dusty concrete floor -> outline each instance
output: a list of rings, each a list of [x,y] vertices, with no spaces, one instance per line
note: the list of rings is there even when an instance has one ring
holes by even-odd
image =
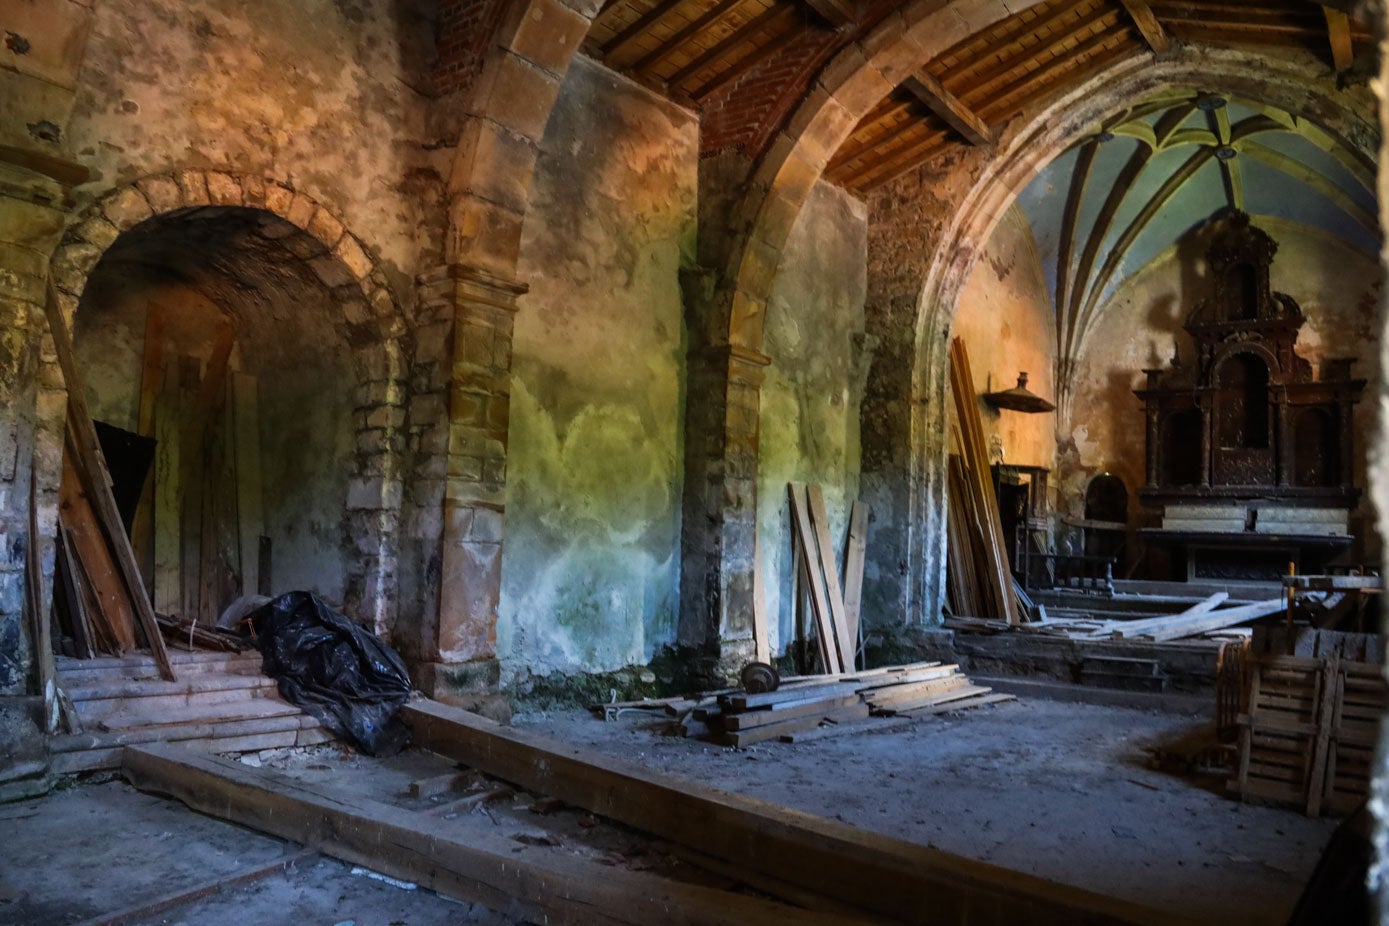
[[[952,852],[1166,910],[1202,923],[1284,923],[1338,821],[1308,819],[1295,811],[1241,804],[1218,792],[1216,782],[1192,780],[1149,768],[1149,748],[1178,740],[1202,726],[1202,719],[1131,709],[1026,699],[920,721],[907,727],[804,744],[767,743],[737,751],[655,734],[649,722],[624,718],[608,724],[582,712],[521,715],[514,725],[578,743],[655,768]]]
[[[520,716],[517,725],[680,775],[986,861],[1128,899],[1206,923],[1279,923],[1285,920],[1336,821],[1310,821],[1296,812],[1242,805],[1189,780],[1148,768],[1149,747],[1179,739],[1202,720],[1128,709],[1027,700],[919,722],[884,732],[799,744],[767,744],[736,751],[658,735],[644,720],[600,721],[581,711]],[[40,799],[0,806],[0,924],[76,924],[299,853],[299,847],[214,819],[110,781],[80,784]],[[450,814],[439,804],[498,787],[486,779],[460,779],[453,793],[411,798],[408,784],[457,771],[448,761],[416,750],[388,760],[372,760],[332,747],[274,752],[245,760],[348,799],[359,796],[433,814],[464,833],[474,827],[514,839],[518,853],[568,852],[613,865],[719,886],[728,884],[675,858],[669,846],[575,810],[541,808],[533,795],[511,794]],[[126,922],[209,926],[281,923],[368,926],[430,926],[466,922],[511,926],[515,919],[422,890],[406,891],[367,877],[336,861],[310,853],[284,871]]]

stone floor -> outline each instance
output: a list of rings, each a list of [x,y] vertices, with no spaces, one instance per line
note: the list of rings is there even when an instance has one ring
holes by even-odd
[[[1129,709],[1027,699],[873,733],[803,744],[766,744],[735,751],[660,735],[640,718],[605,723],[579,711],[521,715],[516,724],[649,766],[1014,869],[1114,895],[1200,922],[1283,923],[1336,822],[1232,801],[1211,781],[1183,777],[1149,768],[1150,749],[1191,735],[1201,719]],[[512,924],[505,914],[380,881],[338,862],[134,790],[119,780],[79,783],[35,800],[0,806],[0,925],[103,923],[104,915],[274,864],[276,872],[246,884],[228,886],[121,922],[210,926],[280,923],[368,926],[424,926],[464,922]],[[459,827],[482,827],[528,846],[543,845],[625,867],[699,881],[708,876],[682,863],[657,841],[573,810],[539,813],[532,796],[516,794],[457,815]],[[439,757],[413,750],[389,760],[372,760],[332,746],[245,757],[348,799],[356,795],[422,811],[458,795],[409,797],[407,785],[453,770]],[[496,787],[478,780],[459,787]]]

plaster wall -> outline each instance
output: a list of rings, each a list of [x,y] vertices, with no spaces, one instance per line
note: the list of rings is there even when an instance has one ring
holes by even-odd
[[[599,672],[648,661],[658,648],[674,641],[677,617],[685,336],[679,276],[695,248],[698,124],[691,114],[585,58],[572,64],[547,127],[536,166],[518,276],[530,285],[515,319],[510,414],[507,517],[497,637],[504,678],[577,671]]]
[[[1140,516],[1135,491],[1145,481],[1145,425],[1141,404],[1131,391],[1141,385],[1142,368],[1167,365],[1176,348],[1186,363],[1195,356],[1191,340],[1181,327],[1193,305],[1209,294],[1202,247],[1189,235],[1123,282],[1104,306],[1100,318],[1080,354],[1069,421],[1059,421],[1058,487],[1062,512],[1082,516],[1085,488],[1093,474],[1107,470],[1122,478],[1130,491],[1131,519]],[[1298,352],[1315,366],[1330,357],[1356,357],[1352,373],[1373,383],[1380,382],[1380,329],[1377,310],[1384,278],[1378,260],[1319,229],[1256,215],[1253,223],[1269,232],[1280,245],[1270,271],[1272,289],[1294,297],[1307,318],[1298,342]],[[1357,447],[1354,474],[1357,486],[1367,487],[1369,436],[1375,432],[1376,406],[1367,396],[1354,410]],[[1366,559],[1378,556],[1380,547],[1367,500],[1362,500],[1358,519],[1365,545],[1353,555]]]
[[[301,589],[311,591],[340,607],[345,601],[348,558],[355,556],[352,535],[344,520],[353,445],[353,377],[347,346],[329,323],[335,309],[325,292],[315,293],[313,285],[298,285],[287,292],[247,292],[229,284],[219,288],[217,302],[192,287],[103,272],[100,267],[75,318],[75,346],[95,418],[129,430],[136,430],[147,305],[162,304],[166,314],[164,349],[167,364],[174,365],[178,356],[193,358],[205,367],[221,324],[232,322],[237,332],[231,367],[256,378],[258,390],[259,460],[265,535],[271,539],[272,594]],[[292,303],[295,318],[288,324],[283,317]],[[297,345],[292,359],[285,354],[289,343]]]
[[[1015,203],[1003,217],[970,274],[961,295],[952,334],[963,339],[968,350],[978,404],[990,446],[1001,451],[1004,463],[1051,468],[1056,448],[1054,415],[999,411],[982,400],[984,393],[1014,388],[1018,372],[1028,372],[1028,388],[1037,395],[1054,400],[1056,393],[1054,378],[1056,350],[1055,319],[1033,233],[1022,210]]]
[[[294,3],[248,4],[232,0],[105,0],[95,5],[73,109],[62,138],[63,148],[93,172],[93,180],[76,191],[78,210],[95,197],[140,178],[183,168],[213,168],[285,181],[328,206],[383,264],[397,292],[406,293],[417,268],[441,263],[443,232],[442,181],[423,146],[427,98],[415,88],[426,88],[433,55],[433,28],[422,6],[382,0],[304,0]]]
[[[867,286],[867,211],[863,203],[841,189],[822,182],[816,186],[792,229],[771,293],[766,322],[766,350],[772,360],[762,387],[759,420],[758,512],[757,530],[772,653],[781,654],[795,638],[792,533],[787,483],[795,482],[822,486],[838,563],[842,565],[851,505],[859,494],[860,443],[859,413],[871,348],[865,343],[863,310]]]

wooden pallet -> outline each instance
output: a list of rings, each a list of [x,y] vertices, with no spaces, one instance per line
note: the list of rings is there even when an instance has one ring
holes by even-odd
[[[1263,655],[1250,662],[1249,712],[1240,716],[1240,756],[1237,776],[1231,785],[1245,799],[1259,799],[1303,808],[1309,816],[1350,811],[1367,795],[1379,716],[1386,707],[1386,688],[1377,665],[1344,661],[1334,652],[1324,658]]]

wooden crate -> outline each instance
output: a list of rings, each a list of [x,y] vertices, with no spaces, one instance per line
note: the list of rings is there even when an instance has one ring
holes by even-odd
[[[1232,787],[1245,799],[1258,799],[1300,807],[1311,817],[1323,812],[1344,813],[1353,809],[1368,792],[1379,718],[1386,704],[1386,687],[1377,665],[1344,661],[1334,652],[1324,658],[1261,655],[1250,661],[1249,711],[1238,718],[1241,729],[1239,767]]]

